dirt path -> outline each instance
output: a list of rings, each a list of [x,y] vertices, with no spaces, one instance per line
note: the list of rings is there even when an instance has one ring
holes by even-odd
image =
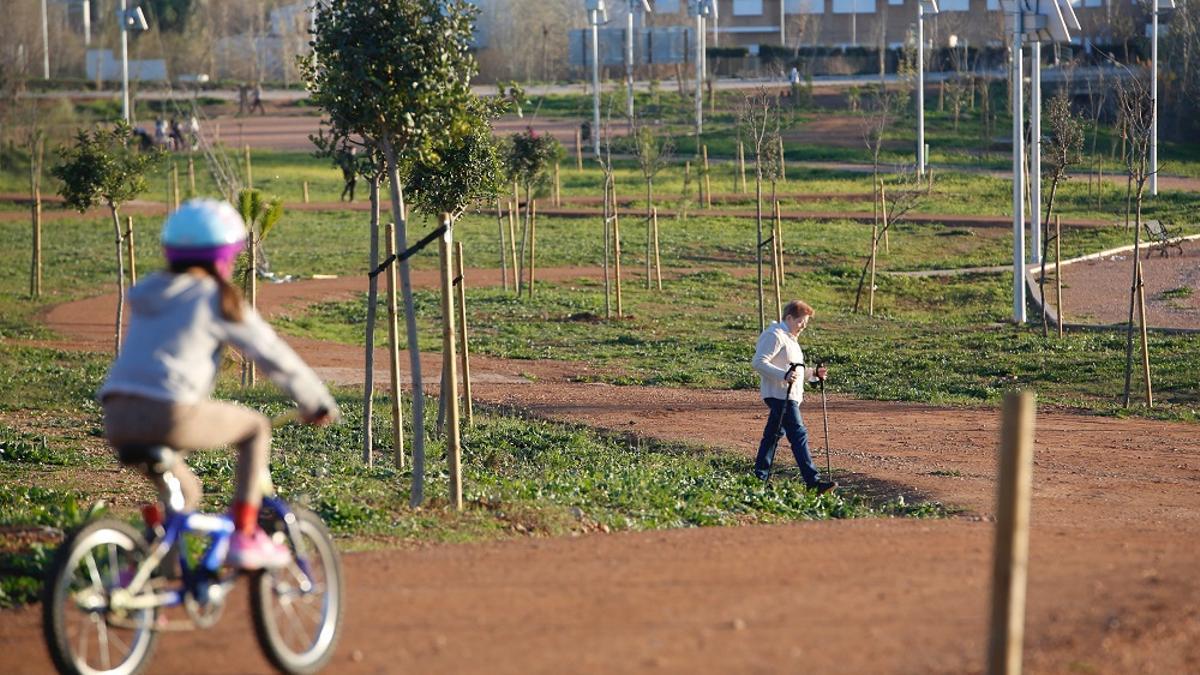
[[[967,509],[965,517],[934,521],[875,520],[602,535],[548,540],[530,539],[348,555],[348,628],[332,672],[750,672],[979,673],[985,649],[997,417],[994,411],[837,399],[830,401],[833,461],[844,481],[879,491],[941,500]],[[1043,410],[1038,419],[1026,653],[1028,672],[1180,673],[1200,670],[1200,581],[1194,573],[1200,554],[1200,446],[1194,425],[1104,418]],[[755,392],[620,387],[571,383],[575,365],[490,359],[472,367],[492,377],[475,388],[481,403],[518,407],[535,415],[656,437],[706,443],[750,456],[762,414]],[[243,612],[236,606],[213,632],[166,636],[151,672],[265,672]],[[0,614],[0,671],[42,673],[47,665],[36,632],[36,612],[30,609]],[[103,301],[83,301],[53,309],[46,320],[72,344],[107,346],[110,311]],[[328,377],[347,383],[361,381],[361,354],[354,347],[293,340],[298,350]],[[265,286],[261,296],[267,313],[356,288],[348,281]],[[818,448],[822,440],[812,399],[805,406]]]

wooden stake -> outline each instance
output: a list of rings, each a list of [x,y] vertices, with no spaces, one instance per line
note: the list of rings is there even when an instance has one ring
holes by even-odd
[[[473,413],[472,390],[470,369],[468,332],[466,320],[465,303],[465,280],[463,256],[463,246],[461,242],[455,242],[455,254],[457,297],[458,323],[461,352],[460,356],[463,387],[463,398],[465,413],[465,421],[468,428],[473,422]]]
[[[504,217],[499,198],[496,198],[496,214],[498,230],[499,255],[501,266],[503,290],[509,291],[509,284],[505,235]]]
[[[189,156],[187,164],[187,174],[189,190],[188,195],[190,199],[196,196],[195,169],[193,157]]]
[[[30,295],[35,298],[40,297],[42,284],[41,225],[42,206],[40,189],[44,146],[44,137],[41,132],[36,132],[30,159],[30,181],[32,202],[31,206],[32,232],[32,247],[30,281]]]
[[[258,236],[252,224],[249,229],[248,248],[249,257],[247,279],[247,302],[253,310],[257,308],[257,281],[256,277]],[[246,359],[244,363],[245,385],[251,387],[256,386],[256,367],[253,359]]]
[[[886,204],[886,185],[880,180],[880,218],[882,226],[882,233],[884,244],[884,251],[886,255],[890,253],[888,219]]]
[[[387,271],[388,337],[389,369],[392,398],[393,461],[396,469],[403,469],[406,465],[406,457],[403,433],[402,391],[400,381],[400,359],[397,290],[398,286],[397,271],[398,264],[391,263]],[[395,223],[388,223],[385,230],[386,242],[386,256],[389,258],[396,253],[396,245]]]
[[[657,285],[657,290],[662,291],[662,286],[661,263],[659,252],[659,235],[657,215],[657,209],[655,206],[652,210],[653,237],[654,259],[655,270]]]
[[[129,258],[130,282],[131,287],[137,283],[137,278],[134,237],[133,218],[128,215],[126,220],[127,226],[126,230],[127,252]]]
[[[875,289],[876,264],[878,237],[878,224],[873,224],[872,229],[872,237],[870,257],[870,279],[868,312],[869,316],[873,316],[874,297]]]
[[[513,202],[509,202],[508,215],[509,249],[510,257],[512,264],[513,289],[516,294],[520,295],[520,279],[518,275],[519,266],[518,264],[515,239],[515,223],[516,215]]]
[[[535,277],[536,253],[536,219],[537,213],[536,200],[530,200],[528,215],[530,221],[529,236],[528,284],[528,295],[531,299],[534,293]]]
[[[244,163],[245,167],[246,189],[253,189],[253,181],[250,149],[248,145],[244,145]]]
[[[519,296],[524,276],[525,236],[524,230],[522,229],[522,241],[519,248],[520,256],[514,254],[514,266],[516,277],[516,291]],[[513,181],[513,206],[515,227],[522,228],[521,214],[519,191],[517,182]]]
[[[555,162],[553,175],[554,181],[554,205],[557,207],[561,206],[561,195],[560,172],[560,166],[558,161]]]
[[[738,173],[739,182],[738,187],[738,191],[743,194],[747,192],[747,184],[744,149],[744,144],[740,139],[737,144]]]
[[[307,180],[302,182],[302,197],[303,203],[307,204],[310,203],[310,199],[309,184]]]
[[[576,126],[575,133],[575,150],[577,169],[580,173],[583,169],[582,148],[581,130]]]
[[[1154,407],[1148,345],[1148,339],[1145,297],[1145,287],[1142,264],[1140,258],[1137,262],[1138,274],[1138,310],[1141,332],[1142,362],[1144,374],[1145,388],[1145,397],[1147,408]]]
[[[178,210],[181,203],[181,190],[178,167],[177,163],[172,162],[172,183],[174,191],[174,209]]]
[[[449,468],[451,502],[456,510],[463,510],[460,439],[459,434],[459,410],[457,396],[457,383],[455,321],[452,281],[452,222],[448,212],[440,215],[441,224],[446,227],[445,234],[439,239],[442,291],[441,305],[443,321],[442,326],[443,343],[442,356],[445,377],[440,395],[446,402],[446,451]]]
[[[711,192],[710,169],[706,144],[702,145],[703,167],[703,181],[704,203],[705,208],[711,208],[712,202]]]
[[[784,268],[784,248],[782,238],[782,230],[781,207],[779,201],[775,200],[774,212],[775,220],[775,247],[779,260],[778,266],[780,287],[786,283],[786,278]]]
[[[1021,672],[1027,575],[1029,524],[1035,407],[1032,392],[1014,392],[1006,395],[1003,406],[996,529],[993,571],[991,619],[987,672],[991,675],[1017,675]]]
[[[623,312],[621,282],[620,243],[619,218],[618,201],[615,189],[615,179],[611,187],[612,195],[612,209],[614,261],[615,296],[616,300],[616,311],[618,318],[623,317]]]
[[[611,194],[610,190],[611,186],[610,177],[606,174],[604,178],[603,191],[603,217],[602,221],[603,227],[603,264],[605,299],[605,318],[609,320],[612,316],[610,263],[611,251],[610,241],[611,237],[610,220],[611,216],[610,206]]]
[[[1063,338],[1063,324],[1064,320],[1062,298],[1062,275],[1061,246],[1061,231],[1060,218],[1057,214],[1055,217],[1055,255],[1056,293],[1057,323],[1058,337]]]
[[[775,218],[773,223],[772,244],[772,255],[771,260],[773,284],[777,310],[776,315],[776,321],[782,320],[781,270],[782,268],[779,235],[780,228],[779,211],[780,209],[778,200],[774,200],[773,206]]]
[[[785,149],[781,134],[778,138],[779,153],[780,161],[779,165],[780,171],[780,182],[786,182],[786,162]]]

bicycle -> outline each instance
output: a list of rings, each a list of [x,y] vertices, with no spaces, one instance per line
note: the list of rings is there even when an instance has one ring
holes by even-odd
[[[56,553],[43,590],[43,633],[58,671],[86,675],[133,675],[148,666],[159,632],[210,628],[220,617],[237,578],[244,573],[250,577],[250,606],[257,640],[268,661],[285,673],[314,673],[330,661],[340,633],[343,608],[343,581],[340,559],[329,532],[319,516],[303,508],[290,505],[276,495],[268,473],[262,477],[264,494],[259,523],[269,535],[290,547],[294,560],[282,568],[242,572],[224,564],[235,525],[229,516],[185,511],[182,490],[171,468],[184,457],[177,450],[161,445],[119,447],[118,455],[124,465],[142,465],[164,479],[166,487],[157,504],[142,507],[149,537],[124,521],[106,518],[86,523],[69,535]],[[169,620],[164,611],[183,605],[187,619]],[[294,410],[273,420],[275,427],[298,418]]]

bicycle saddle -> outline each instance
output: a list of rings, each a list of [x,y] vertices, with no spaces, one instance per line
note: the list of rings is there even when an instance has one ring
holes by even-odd
[[[170,470],[178,459],[177,451],[165,445],[159,444],[128,444],[117,448],[118,459],[122,464],[131,465],[145,464],[151,472],[162,474]]]

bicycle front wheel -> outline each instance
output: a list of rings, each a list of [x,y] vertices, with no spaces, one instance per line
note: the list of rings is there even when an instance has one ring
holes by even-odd
[[[83,675],[131,675],[142,671],[149,661],[157,638],[154,628],[156,608],[122,610],[112,606],[113,594],[123,592],[148,554],[148,546],[140,533],[128,524],[114,520],[100,520],[85,525],[68,537],[57,551],[43,589],[43,633],[52,658],[59,672]]]
[[[307,510],[296,508],[293,512],[296,518],[293,527],[298,536],[288,542],[293,551],[293,560],[286,567],[258,572],[251,581],[251,608],[257,638],[266,657],[278,669],[287,673],[313,673],[325,666],[332,657],[340,631],[343,608],[343,585],[340,558],[326,527],[318,516]],[[286,533],[283,523],[277,519],[265,527],[268,533]]]

